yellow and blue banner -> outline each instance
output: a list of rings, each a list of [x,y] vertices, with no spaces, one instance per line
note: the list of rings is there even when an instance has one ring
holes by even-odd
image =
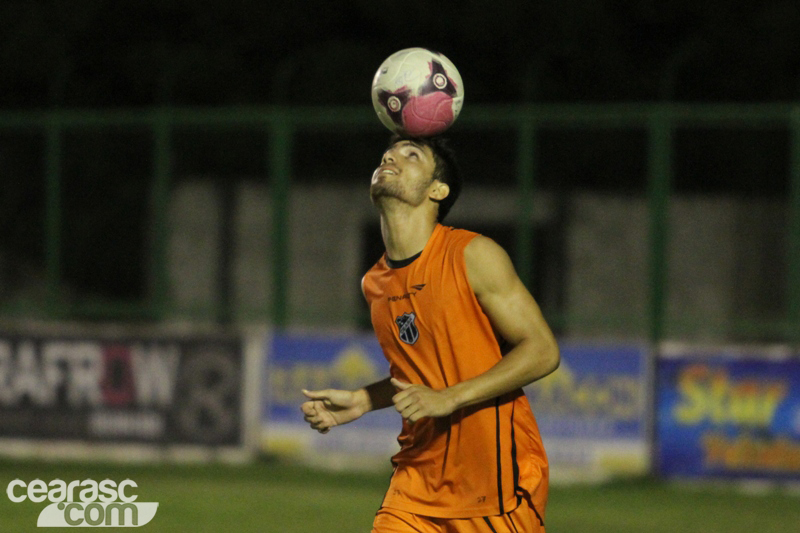
[[[646,473],[649,467],[650,445],[649,435],[650,353],[646,346],[635,344],[589,342],[560,342],[561,364],[557,371],[525,389],[538,423],[551,467],[552,477],[569,481],[592,481],[622,475],[637,475]]]
[[[669,348],[662,353],[657,366],[656,407],[656,465],[659,473],[666,476],[684,477],[800,479],[800,358],[783,349],[770,351],[741,348],[719,348],[710,350],[697,347],[685,346]]]
[[[643,345],[588,343],[561,343],[562,365],[555,373],[525,388],[540,427],[554,476],[566,479],[591,480],[622,474],[643,474],[649,466],[649,350]],[[266,343],[262,409],[262,450],[326,466],[353,467],[387,466],[391,455],[398,450],[397,437],[401,428],[401,418],[393,408],[370,413],[360,419],[322,435],[310,429],[299,408],[304,399],[300,389],[355,389],[389,376],[388,365],[374,336],[369,334],[277,333]]]
[[[389,366],[373,334],[290,333],[276,333],[265,345],[261,416],[262,432],[262,447],[264,451],[330,467],[357,467],[370,468],[389,465],[389,458],[400,448],[396,441],[402,425],[401,416],[392,408],[369,413],[354,422],[335,428],[329,433],[322,435],[311,429],[304,420],[300,407],[306,399],[300,390],[342,389],[353,390],[385,378],[389,375]]]

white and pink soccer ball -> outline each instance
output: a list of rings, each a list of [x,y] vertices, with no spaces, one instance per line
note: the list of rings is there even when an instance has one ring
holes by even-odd
[[[436,135],[448,129],[459,115],[463,104],[464,92],[461,76],[453,63],[442,54],[422,48],[408,48],[394,53],[382,63],[374,77],[371,90],[373,106],[381,122],[393,132],[420,137]]]

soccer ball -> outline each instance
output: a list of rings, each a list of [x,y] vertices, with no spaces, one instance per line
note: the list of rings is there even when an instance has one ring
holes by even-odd
[[[373,106],[381,122],[393,132],[419,137],[436,135],[448,129],[458,116],[463,103],[464,91],[460,74],[453,63],[442,54],[422,48],[408,48],[394,53],[382,63],[374,77],[371,90]]]

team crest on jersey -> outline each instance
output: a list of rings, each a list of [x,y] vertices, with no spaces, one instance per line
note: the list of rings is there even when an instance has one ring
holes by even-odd
[[[413,312],[409,313],[405,313],[395,319],[395,321],[399,329],[399,336],[402,341],[408,344],[413,344],[419,339],[419,331],[415,323],[416,317],[416,313]]]

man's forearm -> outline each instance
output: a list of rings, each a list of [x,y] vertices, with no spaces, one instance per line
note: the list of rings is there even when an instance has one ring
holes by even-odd
[[[548,346],[532,342],[528,345],[522,344],[517,346],[507,354],[493,367],[484,373],[476,377],[454,385],[446,389],[452,400],[456,409],[461,408],[493,398],[524,386],[549,374],[557,368],[559,359],[557,345]]]

